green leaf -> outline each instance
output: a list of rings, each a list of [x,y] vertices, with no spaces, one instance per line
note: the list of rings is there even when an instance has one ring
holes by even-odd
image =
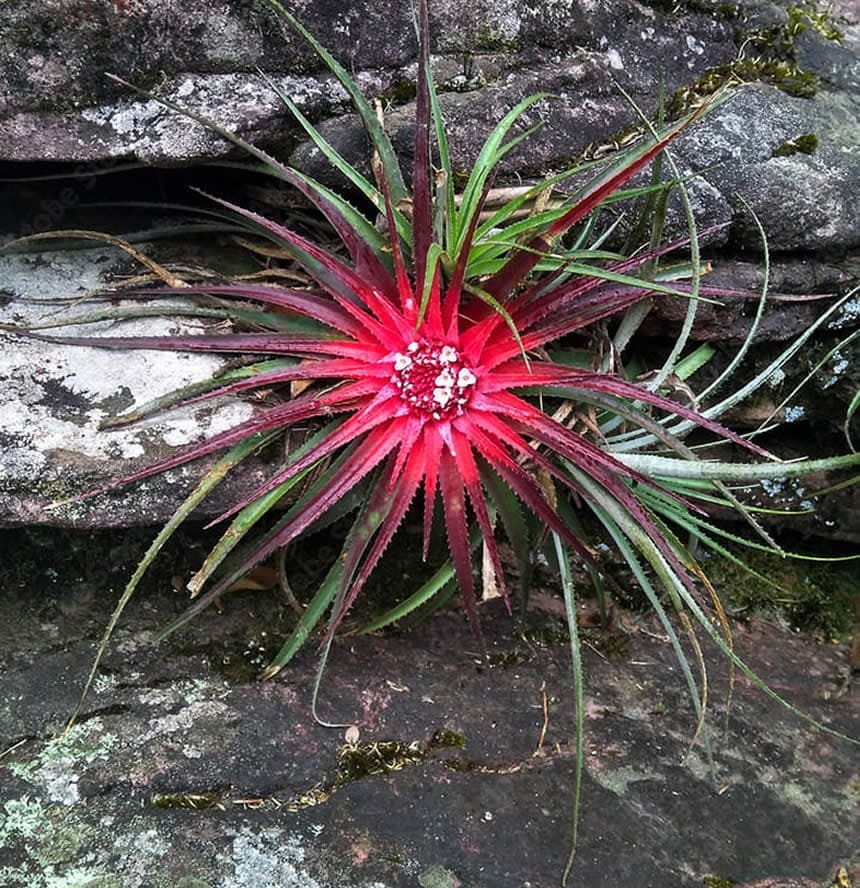
[[[650,477],[661,478],[684,478],[729,481],[747,481],[780,480],[817,472],[838,470],[860,464],[860,454],[854,454],[793,462],[749,463],[709,462],[701,460],[688,460],[665,457],[653,454],[641,454],[619,453],[613,451],[613,456],[626,466]]]
[[[844,432],[850,449],[854,452],[855,448],[850,435],[850,423],[854,415],[860,406],[860,389],[858,389],[851,401],[846,412],[846,417],[843,426]]]
[[[502,317],[512,334],[519,348],[524,363],[528,368],[529,364],[529,359],[524,347],[521,336],[512,317],[505,307],[489,293],[479,287],[472,285],[465,285],[464,289],[476,296],[487,304]]]
[[[437,243],[431,242],[427,251],[426,263],[419,310],[417,320],[417,324],[421,324],[428,306],[434,280],[440,272],[440,262],[445,254],[441,246]]]
[[[760,372],[718,403],[701,411],[703,416],[713,419],[718,417],[751,395],[767,382],[772,376],[801,351],[803,347],[816,332],[829,322],[847,301],[854,297],[857,292],[856,288],[837,300],[798,337]],[[638,430],[611,437],[609,441],[613,454],[617,455],[622,452],[637,450],[655,443],[657,439],[653,434],[644,434]],[[695,428],[695,422],[669,417],[660,421],[675,436],[681,435]]]
[[[293,630],[273,660],[259,676],[260,680],[267,680],[279,672],[295,655],[308,639],[335,598],[343,571],[342,561],[339,557],[332,566],[310,603],[306,607]],[[345,556],[347,549],[345,545],[341,554]]]
[[[485,142],[471,171],[463,193],[457,220],[456,251],[461,248],[472,216],[476,209],[488,177],[502,156],[525,136],[503,147],[502,141],[518,118],[530,107],[540,100],[549,97],[549,94],[536,94],[527,97],[520,102],[499,122]]]
[[[407,198],[408,194],[394,149],[375,112],[345,68],[327,51],[303,25],[276,0],[265,0],[282,19],[308,43],[336,77],[347,92],[380,158],[392,201],[395,206]]]
[[[691,376],[698,370],[709,362],[716,353],[716,349],[712,345],[705,343],[676,363],[673,374],[681,380],[685,380]]]
[[[758,217],[746,200],[741,197],[741,201],[751,215],[758,230],[763,252],[763,277],[760,297],[757,304],[756,312],[749,329],[740,347],[729,364],[712,383],[699,394],[701,401],[709,397],[730,379],[748,352],[758,331],[766,304],[769,286],[770,266],[770,259],[769,248],[766,235]]]
[[[437,186],[437,210],[446,227],[445,231],[437,231],[438,243],[446,243],[446,250],[449,255],[454,255],[458,235],[455,196],[455,180],[451,162],[446,130],[433,77],[427,75],[432,117],[434,126],[443,182]]]
[[[668,564],[654,541],[642,527],[616,502],[606,495],[586,476],[574,468],[572,471],[585,489],[591,493],[599,504],[617,523],[654,570],[665,588],[706,632],[725,656],[753,682],[760,690],[807,723],[826,733],[860,746],[860,740],[846,736],[804,713],[781,696],[746,664],[735,652],[702,609],[683,581]]]
[[[391,624],[400,620],[418,608],[427,604],[437,596],[442,595],[449,596],[456,590],[456,576],[453,564],[450,560],[445,562],[418,590],[396,606],[361,628],[360,633],[364,634],[377,631]],[[470,550],[474,553],[482,539],[480,529],[476,527],[471,530],[469,540]]]
[[[576,601],[568,553],[558,534],[553,531],[552,535],[559,569],[570,641],[571,657],[574,680],[574,699],[576,711],[576,757],[574,787],[574,799],[572,815],[571,846],[569,855],[562,878],[562,885],[566,883],[574,861],[577,848],[578,828],[580,809],[584,756],[584,685],[580,638],[579,637]]]
[[[240,367],[178,389],[150,401],[133,410],[116,417],[105,420],[100,425],[101,429],[116,428],[130,424],[159,411],[167,409],[189,398],[209,392],[222,386],[280,368],[295,364],[297,359],[289,358],[280,358]]]
[[[371,182],[343,158],[341,154],[327,141],[304,115],[288,95],[269,77],[265,73],[259,72],[265,81],[287,107],[319,150],[339,172],[372,203],[382,215],[385,211],[383,196]],[[302,180],[339,209],[352,226],[377,254],[381,253],[384,239],[368,220],[341,197],[315,180],[297,171],[295,172]],[[394,210],[395,223],[399,233],[407,242],[411,244],[411,225],[395,205]]]

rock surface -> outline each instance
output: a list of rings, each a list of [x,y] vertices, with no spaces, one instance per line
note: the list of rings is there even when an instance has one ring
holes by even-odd
[[[535,176],[566,165],[589,145],[607,144],[637,120],[618,86],[652,114],[662,74],[668,96],[688,96],[729,76],[756,84],[711,117],[679,150],[683,169],[704,174],[691,188],[704,226],[739,216],[741,194],[758,214],[775,250],[846,250],[860,245],[860,212],[854,199],[860,179],[860,31],[855,4],[845,0],[823,15],[809,2],[781,5],[764,1],[667,3],[495,0],[467,5],[441,0],[432,4],[434,70],[449,127],[455,166],[467,168],[489,130],[522,97],[540,91],[552,96],[526,113],[521,126],[541,125],[541,131],[507,158],[503,167],[510,176]],[[223,156],[230,147],[214,135],[104,76],[108,71],[212,118],[252,140],[275,147],[299,166],[320,173],[320,157],[306,144],[296,145],[297,129],[256,69],[266,70],[352,161],[366,161],[366,147],[342,90],[300,39],[284,30],[264,3],[145,2],[141,0],[79,0],[75,2],[7,0],[0,7],[0,160],[94,162],[109,168],[120,160],[168,165]],[[315,0],[293,10],[357,79],[365,93],[386,99],[388,124],[396,143],[409,144],[415,51],[407,4],[383,9],[361,1],[343,5]],[[758,248],[758,232],[738,219],[730,235],[737,245]]]
[[[214,356],[137,351],[120,355],[102,349],[78,348],[0,334],[0,509],[0,525],[40,523],[83,527],[141,525],[164,521],[195,484],[208,461],[138,484],[132,493],[122,491],[52,509],[52,504],[129,473],[132,465],[149,462],[176,448],[219,432],[253,415],[252,405],[236,400],[176,410],[164,416],[112,431],[100,430],[100,422],[186,385],[206,379],[224,367],[224,361]],[[87,292],[109,284],[130,270],[131,260],[104,249],[0,257],[0,277],[9,295],[0,300],[0,321],[20,325],[46,323]],[[149,319],[121,322],[124,331],[157,335],[189,327],[189,322],[175,319]],[[243,474],[229,480],[207,507],[210,511],[234,499],[243,484],[251,483],[261,469],[258,461]],[[88,327],[87,335],[106,334],[119,323],[106,321]],[[81,328],[59,328],[51,334],[81,333]]]
[[[309,709],[316,659],[310,649],[269,684],[252,681],[293,621],[273,594],[234,594],[172,639],[154,647],[152,635],[182,607],[170,587],[170,574],[184,572],[203,552],[192,536],[172,548],[124,617],[81,718],[63,743],[54,738],[73,708],[117,590],[147,541],[139,534],[73,534],[42,530],[0,532],[0,603],[17,618],[0,626],[0,887],[253,888],[266,885],[301,888],[499,888],[556,885],[565,860],[570,826],[574,718],[568,646],[551,616],[520,639],[497,603],[484,608],[485,630],[495,667],[478,665],[462,614],[442,611],[408,634],[338,640],[322,687],[321,716],[355,722],[348,748],[345,731],[315,727]],[[721,731],[727,679],[717,652],[708,649],[716,779],[711,778],[700,743],[686,752],[696,722],[669,645],[644,620],[631,636],[587,636],[585,780],[578,852],[571,884],[683,888],[718,885],[829,888],[841,866],[849,880],[859,878],[856,747],[804,724],[739,676],[726,732]],[[857,684],[847,684],[847,650],[755,623],[735,630],[737,651],[792,704],[832,729],[859,736]]]
[[[534,177],[568,163],[589,145],[607,147],[634,119],[618,84],[650,113],[662,70],[668,95],[693,90],[701,77],[741,59],[761,63],[757,70],[743,69],[750,82],[678,141],[676,153],[682,172],[700,174],[689,182],[691,201],[700,226],[723,225],[707,242],[716,267],[710,281],[729,287],[759,287],[759,234],[738,194],[760,218],[771,244],[771,289],[792,294],[844,293],[860,279],[856,247],[860,242],[860,169],[858,16],[849,3],[822,17],[811,7],[783,7],[766,1],[669,3],[486,0],[468,5],[433,2],[433,63],[457,167],[470,164],[491,127],[523,96],[542,90],[554,95],[530,109],[521,126],[543,125],[532,138],[504,158],[504,175]],[[83,179],[8,185],[10,199],[0,203],[0,243],[9,236],[71,224],[80,205],[96,199],[126,200],[122,174],[98,176],[131,162],[172,165],[223,156],[228,147],[215,136],[102,76],[107,69],[207,114],[325,179],[331,178],[317,151],[299,138],[272,91],[258,80],[255,65],[264,68],[351,160],[365,161],[368,151],[342,89],[300,40],[284,32],[262,4],[125,0],[3,1],[0,8],[0,160],[40,162],[6,166],[3,172],[38,173],[42,161],[94,162]],[[203,379],[221,365],[215,358],[142,353],[123,356],[2,337],[0,354],[0,524],[55,523],[82,527],[163,522],[201,472],[201,465],[148,482],[144,487],[51,511],[50,503],[128,473],[133,462],[150,462],[167,448],[212,432],[250,412],[244,401],[170,415],[130,429],[100,433],[99,421],[184,383]],[[297,14],[353,72],[366,94],[385,98],[388,127],[403,156],[409,156],[415,47],[406,4],[393,10],[313,0],[297,7]],[[0,323],[32,323],[52,307],[33,298],[59,302],[133,270],[130,263],[103,249],[0,258]],[[841,423],[856,389],[856,342],[828,358],[789,414],[779,403],[806,371],[776,381],[755,410],[799,421],[799,436],[842,451]],[[691,338],[714,343],[729,357],[744,339],[753,315],[749,303],[729,300],[723,308],[702,304]],[[788,302],[770,307],[756,341],[783,343],[807,328],[825,304]],[[645,330],[658,337],[680,326],[685,306],[660,305]],[[846,307],[815,356],[860,324],[857,298]],[[856,503],[845,493],[845,504],[802,533],[849,527]],[[259,462],[220,489],[209,515],[265,469]],[[127,331],[173,329],[177,322],[143,322]],[[93,183],[117,182],[114,192],[98,192]],[[840,538],[860,539],[856,520]],[[766,66],[782,64],[782,80]]]

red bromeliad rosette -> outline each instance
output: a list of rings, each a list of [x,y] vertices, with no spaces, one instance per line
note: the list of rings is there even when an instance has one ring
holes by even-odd
[[[702,727],[705,679],[697,680],[652,577],[678,612],[700,668],[704,665],[692,626],[697,623],[741,669],[719,601],[677,530],[688,533],[716,552],[734,558],[720,540],[739,538],[712,526],[701,506],[710,502],[737,508],[757,528],[753,510],[743,507],[722,481],[780,477],[857,462],[856,456],[785,465],[713,419],[767,381],[829,315],[832,309],[761,374],[704,412],[659,393],[659,384],[677,365],[670,362],[651,387],[633,382],[594,359],[579,367],[562,358],[560,342],[614,316],[628,318],[646,298],[689,298],[691,314],[697,299],[730,292],[701,286],[697,238],[690,214],[690,239],[658,247],[662,218],[656,213],[648,248],[631,257],[607,251],[595,233],[595,215],[704,111],[700,110],[611,159],[564,204],[518,216],[526,202],[573,173],[564,172],[494,208],[488,203],[495,164],[525,136],[504,140],[512,127],[541,96],[527,97],[492,131],[457,202],[450,187],[454,179],[440,107],[429,73],[429,28],[426,0],[418,2],[419,53],[412,189],[407,191],[390,140],[351,77],[276,0],[267,2],[311,44],[351,97],[374,146],[375,185],[345,162],[284,94],[280,96],[316,145],[386,222],[386,235],[340,195],[190,111],[158,101],[214,129],[262,161],[264,171],[296,187],[323,214],[341,241],[348,260],[278,222],[219,199],[210,217],[271,240],[289,253],[313,283],[306,289],[242,282],[137,291],[142,296],[163,294],[231,300],[227,316],[268,332],[140,337],[63,337],[54,341],[118,349],[139,348],[270,356],[212,380],[203,393],[176,393],[167,406],[300,382],[312,384],[282,403],[260,410],[246,422],[98,489],[131,483],[229,447],[155,541],[120,602],[98,655],[141,576],[171,533],[231,468],[279,432],[310,421],[315,432],[265,481],[217,520],[233,519],[221,541],[188,586],[195,596],[245,535],[304,480],[310,485],[171,628],[184,624],[262,560],[342,514],[358,512],[341,554],[264,677],[282,669],[330,608],[329,633],[333,632],[365,585],[413,503],[423,497],[423,557],[427,558],[435,512],[440,504],[452,558],[391,619],[456,583],[475,634],[480,635],[471,551],[481,540],[503,595],[507,598],[495,522],[500,516],[525,578],[530,555],[529,522],[550,532],[565,594],[581,720],[582,686],[567,548],[572,548],[595,574],[602,570],[584,536],[577,509],[589,510],[647,595],[678,657]],[[680,438],[696,427],[768,460],[754,465],[703,461]],[[661,259],[685,247],[693,254],[686,273],[661,273]],[[431,175],[431,130],[441,167]],[[592,421],[574,426],[569,417],[588,410]],[[580,721],[578,767],[582,764],[582,725]],[[650,193],[666,188],[655,176]]]
[[[318,332],[81,339],[66,337],[63,341],[109,348],[143,348],[286,356],[300,360],[218,387],[182,403],[300,380],[326,381],[325,394],[313,389],[236,427],[102,488],[133,482],[259,435],[313,419],[345,418],[220,518],[230,518],[327,460],[334,460],[312,492],[241,565],[197,603],[196,610],[225,590],[233,579],[307,531],[369,474],[379,471],[362,510],[344,561],[336,625],[364,585],[420,489],[424,499],[424,554],[426,558],[438,491],[459,588],[474,631],[479,634],[468,527],[471,510],[503,592],[505,582],[487,495],[488,473],[503,481],[523,506],[592,564],[592,552],[549,502],[532,469],[538,469],[587,502],[595,498],[564,465],[572,462],[652,535],[669,564],[693,591],[694,585],[672,545],[632,488],[636,482],[680,502],[680,498],[627,466],[591,440],[559,423],[518,391],[573,389],[647,405],[693,422],[764,456],[766,452],[690,409],[614,375],[578,369],[546,359],[546,346],[668,289],[655,281],[631,277],[669,249],[653,250],[595,268],[595,274],[569,274],[574,259],[558,260],[549,275],[531,276],[559,238],[617,192],[691,122],[695,114],[620,159],[582,189],[577,200],[532,226],[518,243],[500,250],[493,240],[492,220],[505,217],[505,208],[480,224],[493,173],[489,163],[469,185],[458,213],[431,183],[430,132],[433,123],[440,143],[445,139],[429,75],[429,42],[426,3],[419,4],[420,35],[411,219],[396,209],[406,194],[389,142],[351,82],[345,82],[374,138],[380,159],[376,199],[392,236],[374,245],[352,209],[314,181],[249,147],[275,174],[300,188],[325,215],[349,251],[350,264],[282,224],[218,199],[217,203],[291,252],[317,286],[311,291],[270,286],[237,284],[159,291],[236,298],[305,318],[318,326]],[[498,256],[489,275],[471,276],[477,246]],[[342,80],[348,77],[291,16],[272,3],[290,23],[308,38]],[[541,97],[530,97],[505,119],[499,142],[518,114]],[[448,211],[441,237],[433,222],[441,208]]]

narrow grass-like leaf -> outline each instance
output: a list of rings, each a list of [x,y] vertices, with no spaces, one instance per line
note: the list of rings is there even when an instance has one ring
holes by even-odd
[[[840,356],[841,352],[848,349],[860,336],[860,330],[856,330],[832,347],[820,358],[816,362],[804,377],[794,387],[771,411],[760,424],[756,431],[756,435],[766,430],[771,420],[790,403],[805,385],[832,360]]]
[[[340,153],[330,144],[304,115],[295,103],[270,77],[261,72],[265,81],[287,107],[318,149],[341,174],[382,213],[384,209],[382,194],[367,178],[346,161]],[[299,171],[295,171],[295,175],[303,180],[308,186],[331,202],[337,205],[339,209],[361,235],[367,244],[381,254],[384,241],[380,234],[367,219],[340,197],[320,183]],[[411,243],[411,226],[401,212],[395,208],[395,217],[398,233]]]
[[[146,572],[161,550],[178,528],[193,511],[199,505],[236,465],[271,439],[272,433],[250,437],[239,443],[210,469],[171,517],[153,541],[125,588],[113,612],[100,641],[79,701],[68,721],[65,730],[66,734],[71,729],[81,710],[113,633],[124,610]]]
[[[288,12],[278,0],[265,0],[289,26],[299,34],[313,49],[339,81],[348,94],[362,121],[364,127],[381,159],[384,171],[393,203],[397,205],[408,196],[398,161],[392,145],[373,109],[359,89],[355,81],[345,69],[292,14]]]
[[[676,596],[726,657],[756,685],[762,692],[779,703],[803,721],[821,731],[860,746],[860,739],[851,738],[803,712],[780,695],[757,674],[740,658],[715,627],[682,581],[666,562],[664,557],[651,537],[635,523],[610,503],[602,504],[615,520],[619,519],[627,534],[661,579],[668,590]]]
[[[742,344],[728,365],[713,382],[704,389],[699,395],[700,399],[704,400],[712,395],[726,382],[731,379],[737,368],[746,356],[758,331],[767,301],[769,287],[770,267],[770,258],[769,247],[764,229],[758,217],[745,199],[741,198],[742,202],[751,216],[758,231],[762,246],[763,256],[763,277],[760,297],[758,301],[755,314]]]
[[[213,390],[235,381],[253,378],[261,374],[294,364],[294,359],[285,358],[248,365],[228,371],[219,375],[174,390],[166,395],[151,400],[133,410],[115,417],[103,420],[100,425],[101,429],[117,428],[131,424],[161,411],[170,409],[185,400]]]
[[[773,375],[798,354],[811,337],[838,313],[842,306],[857,293],[857,288],[847,293],[836,301],[770,363],[731,394],[723,398],[720,402],[701,411],[702,416],[708,418],[718,417],[748,397],[764,385]],[[624,452],[638,450],[655,443],[657,439],[652,435],[638,430],[611,437],[609,441],[615,454]],[[670,418],[661,422],[676,436],[682,435],[695,427],[695,423],[688,420],[681,420],[669,425],[674,420]]]
[[[414,593],[393,608],[363,626],[358,632],[364,634],[380,630],[404,618],[417,609],[428,604],[436,597],[454,589],[456,581],[456,575],[453,563],[449,559]],[[480,529],[476,527],[472,529],[469,538],[470,551],[475,551],[482,539]]]
[[[846,411],[846,416],[843,424],[843,428],[846,439],[851,450],[855,452],[855,447],[852,440],[850,432],[850,424],[854,415],[860,407],[860,389],[854,395]]]
[[[459,252],[463,237],[478,203],[488,177],[497,164],[500,158],[511,146],[503,146],[502,142],[516,121],[523,115],[526,110],[540,100],[547,98],[549,94],[536,94],[525,98],[506,114],[504,118],[498,123],[485,142],[471,171],[463,193],[458,215],[457,235],[455,252]]]
[[[300,617],[297,624],[272,661],[259,675],[259,680],[267,680],[275,676],[284,666],[288,664],[308,639],[334,601],[341,579],[343,571],[341,560],[337,559],[329,570],[324,580]],[[347,552],[345,546],[343,552]]]
[[[437,182],[437,196],[438,208],[445,231],[437,233],[440,243],[444,243],[448,254],[455,255],[459,232],[459,223],[456,210],[455,195],[455,180],[444,121],[433,77],[428,75],[428,82],[431,112],[443,181],[441,189]],[[442,192],[443,200],[439,202],[439,193]]]
[[[626,466],[650,477],[665,478],[683,478],[728,481],[749,481],[778,480],[821,472],[836,471],[860,464],[860,454],[853,454],[794,462],[753,463],[708,462],[700,460],[683,460],[651,454],[613,453],[615,457]]]
[[[572,669],[574,680],[574,700],[576,716],[575,730],[576,760],[575,770],[570,852],[562,875],[562,885],[566,885],[573,865],[577,848],[584,759],[584,680],[576,601],[568,553],[558,534],[552,533],[553,537],[563,595],[570,642]]]
[[[679,379],[686,380],[710,361],[716,353],[715,347],[708,343],[705,343],[677,362],[673,370],[673,375]]]

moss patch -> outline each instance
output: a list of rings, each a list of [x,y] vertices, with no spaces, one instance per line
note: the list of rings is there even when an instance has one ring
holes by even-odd
[[[710,69],[691,85],[679,88],[672,96],[667,105],[668,115],[673,118],[681,117],[724,86],[756,82],[767,83],[794,97],[810,98],[816,95],[821,81],[816,74],[801,68],[792,61],[768,58],[740,60]]]
[[[807,30],[812,30],[828,40],[839,42],[843,39],[844,34],[834,22],[829,9],[819,9],[812,0],[803,0],[805,1],[788,8],[788,21],[784,28],[788,35],[793,38]]]
[[[691,85],[679,88],[669,100],[668,109],[670,116],[677,118],[690,111],[706,98],[725,86],[753,82],[767,83],[792,96],[808,98],[817,94],[821,81],[817,74],[800,66],[796,46],[797,38],[802,34],[811,31],[830,41],[839,42],[844,36],[833,21],[829,11],[821,9],[811,0],[802,0],[802,2],[788,7],[785,21],[775,26],[744,29],[745,17],[742,8],[730,2],[719,6],[716,14],[719,18],[737,21],[738,26],[735,38],[738,45],[738,58],[733,62],[710,69]]]
[[[813,133],[806,133],[798,136],[781,144],[772,151],[772,156],[777,157],[790,156],[799,153],[810,155],[814,154],[817,150],[819,144],[817,136]]]
[[[787,623],[792,628],[817,632],[827,639],[845,639],[852,632],[855,601],[857,595],[856,562],[830,563],[799,561],[759,552],[743,552],[738,554],[751,569],[775,581],[773,586],[725,559],[712,559],[707,566],[707,573],[730,609],[741,617],[761,617]]]
[[[703,878],[703,884],[709,888],[731,888],[737,884],[737,883],[732,880],[712,875],[708,875]]]

